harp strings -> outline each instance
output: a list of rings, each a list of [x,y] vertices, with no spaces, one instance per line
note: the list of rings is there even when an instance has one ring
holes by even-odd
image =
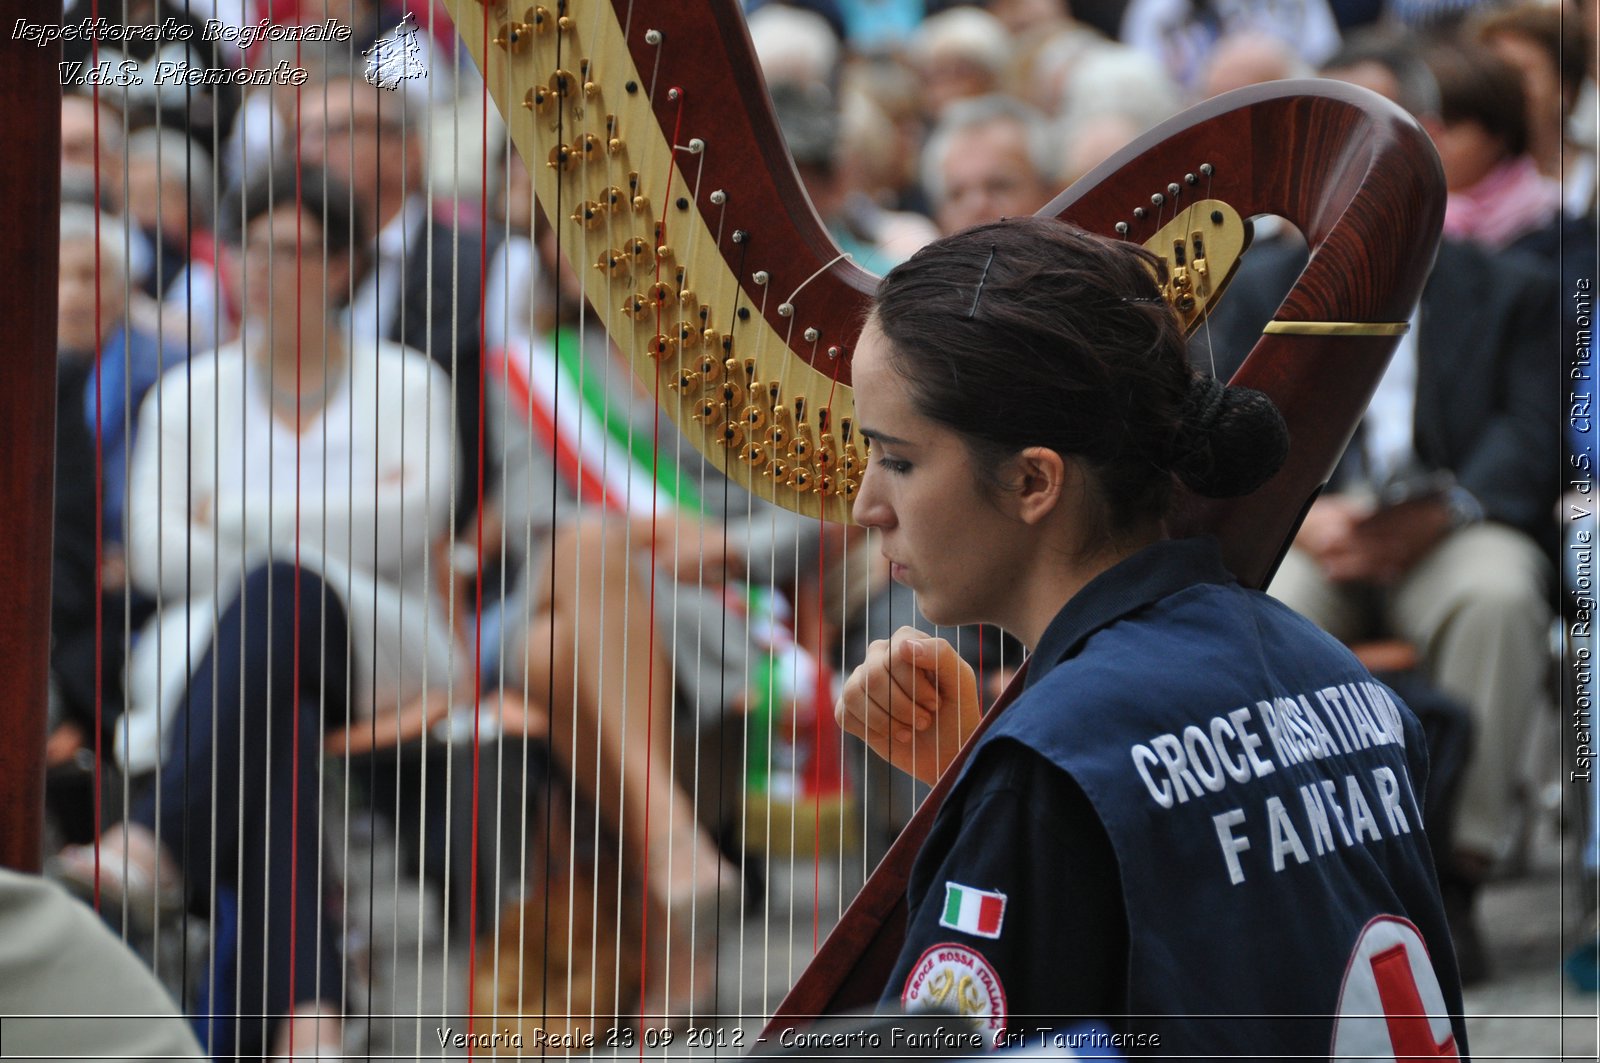
[[[482,988],[497,1001],[512,990],[501,983],[513,975],[501,957],[508,963],[515,949],[515,1000],[526,1004],[532,997],[545,1001],[545,993],[534,994],[530,982],[540,981],[549,986],[551,975],[549,950],[545,953],[545,970],[530,970],[528,935],[519,935],[514,944],[496,932],[491,943],[478,930],[488,930],[510,902],[536,893],[529,876],[540,872],[530,865],[530,813],[526,803],[509,809],[509,795],[497,789],[489,806],[480,809],[480,773],[487,767],[502,781],[509,774],[529,775],[530,739],[525,730],[520,734],[521,748],[506,749],[508,709],[500,700],[515,695],[510,689],[516,661],[522,662],[520,699],[529,715],[542,697],[544,711],[571,713],[570,733],[577,735],[583,722],[577,718],[578,707],[558,704],[556,666],[571,669],[566,678],[575,692],[584,680],[576,660],[556,664],[557,640],[552,630],[545,653],[550,663],[542,675],[544,691],[534,688],[534,645],[525,637],[520,643],[507,640],[511,625],[503,622],[493,632],[485,632],[484,599],[495,597],[490,586],[480,584],[469,615],[463,596],[453,592],[445,596],[439,613],[406,601],[400,605],[399,627],[408,631],[420,624],[425,643],[442,636],[459,650],[442,669],[425,653],[419,663],[424,699],[441,696],[450,701],[470,682],[472,703],[466,707],[471,725],[470,737],[460,729],[448,728],[444,742],[448,754],[440,761],[424,755],[417,760],[419,800],[427,808],[435,796],[442,796],[447,811],[440,829],[423,815],[412,838],[403,837],[408,811],[399,791],[389,796],[380,785],[379,772],[392,760],[398,768],[401,755],[397,750],[413,738],[402,718],[411,707],[398,687],[391,690],[376,671],[364,675],[358,665],[363,650],[349,633],[339,651],[344,655],[342,680],[337,680],[335,662],[309,628],[301,630],[301,617],[305,608],[317,617],[317,631],[326,632],[332,607],[325,596],[320,603],[302,601],[302,574],[306,592],[323,584],[310,579],[318,574],[316,558],[343,552],[348,558],[371,549],[376,555],[391,534],[401,541],[400,553],[405,559],[401,580],[408,583],[415,574],[410,566],[420,566],[422,580],[430,586],[457,578],[443,559],[458,557],[460,547],[469,547],[474,555],[474,569],[480,580],[489,579],[485,553],[510,554],[519,538],[526,565],[539,565],[533,527],[514,528],[503,522],[487,530],[481,520],[466,524],[474,538],[471,542],[456,537],[460,505],[472,504],[480,516],[487,485],[483,482],[487,443],[484,431],[492,412],[502,419],[532,414],[530,409],[515,409],[509,394],[511,361],[497,363],[494,375],[500,386],[492,401],[486,364],[478,365],[479,437],[466,445],[478,447],[477,483],[466,483],[452,467],[445,486],[449,501],[437,497],[434,481],[428,476],[421,487],[421,507],[430,512],[443,503],[450,511],[447,551],[415,550],[423,525],[406,522],[394,529],[371,528],[372,540],[366,544],[357,542],[368,531],[347,520],[342,528],[331,518],[338,503],[339,481],[345,481],[345,490],[357,491],[357,483],[370,473],[374,494],[384,471],[375,457],[370,469],[359,466],[358,455],[353,450],[335,457],[336,435],[354,436],[360,431],[360,419],[371,416],[383,432],[395,431],[400,438],[410,440],[415,430],[417,412],[402,403],[398,411],[383,408],[374,392],[372,409],[361,412],[351,403],[337,413],[345,422],[341,427],[331,417],[312,412],[310,398],[320,384],[325,392],[333,389],[332,344],[341,341],[348,362],[357,343],[357,324],[350,315],[340,319],[337,330],[322,332],[320,350],[303,349],[297,333],[293,386],[295,392],[295,423],[303,430],[308,423],[316,425],[310,432],[298,431],[293,440],[293,482],[284,482],[286,470],[273,460],[272,452],[246,452],[226,455],[213,451],[209,457],[181,455],[183,464],[174,466],[170,460],[181,456],[162,454],[157,462],[158,493],[171,491],[175,485],[164,482],[173,468],[184,468],[183,475],[191,484],[208,473],[200,466],[209,465],[209,478],[215,483],[232,466],[253,500],[246,503],[246,524],[264,522],[268,551],[291,550],[296,575],[293,597],[262,602],[269,618],[291,608],[294,617],[292,641],[287,646],[273,646],[270,651],[292,656],[292,671],[298,677],[304,668],[316,673],[304,691],[297,683],[288,699],[278,699],[267,691],[265,709],[270,714],[291,713],[291,748],[298,749],[306,736],[301,729],[337,734],[337,748],[329,749],[334,763],[319,758],[313,776],[302,777],[298,759],[291,765],[269,764],[269,786],[287,785],[292,812],[285,820],[270,822],[270,833],[285,832],[291,861],[296,861],[308,834],[315,838],[315,867],[312,870],[319,897],[328,886],[340,897],[336,912],[319,907],[314,912],[291,900],[287,926],[269,926],[263,931],[264,944],[270,948],[279,933],[287,934],[291,955],[310,933],[321,951],[327,939],[346,942],[365,940],[375,963],[383,956],[390,985],[399,986],[407,975],[414,979],[416,1023],[413,1032],[418,1052],[428,1041],[421,1017],[428,1011],[424,994],[432,959],[419,932],[410,973],[399,948],[380,953],[373,943],[403,939],[400,903],[389,904],[386,918],[380,896],[380,877],[392,877],[392,883],[382,884],[398,898],[403,886],[397,861],[392,876],[382,876],[378,849],[368,843],[366,853],[366,882],[360,882],[360,875],[351,875],[351,861],[360,859],[358,841],[351,832],[359,813],[353,808],[351,783],[365,773],[367,790],[377,799],[392,798],[388,817],[393,821],[388,844],[397,850],[408,842],[425,852],[434,839],[429,837],[429,831],[442,829],[447,861],[470,860],[467,876],[468,941],[464,950],[450,939],[461,931],[447,923],[442,930],[445,962],[449,964],[452,943],[458,951],[466,951],[468,984],[464,988],[468,1014],[493,1010],[478,996],[478,946],[493,951],[486,957],[488,972]],[[601,565],[608,572],[621,572],[621,588],[602,581],[597,598],[593,589],[572,576],[569,585],[574,609],[581,621],[587,612],[613,608],[619,600],[624,608],[637,599],[649,599],[648,640],[653,651],[658,643],[669,647],[690,639],[702,650],[719,639],[724,643],[742,641],[747,647],[757,643],[763,617],[750,600],[739,609],[723,614],[720,625],[696,621],[676,606],[690,591],[708,593],[718,585],[721,574],[706,567],[712,536],[720,535],[725,541],[732,531],[730,522],[741,521],[747,530],[763,519],[769,523],[765,543],[755,548],[766,553],[764,587],[757,588],[770,601],[780,593],[779,583],[787,583],[782,592],[794,597],[789,623],[810,656],[792,655],[783,659],[786,687],[815,704],[816,712],[828,711],[822,692],[830,676],[824,659],[835,651],[848,656],[851,635],[842,628],[832,632],[827,625],[828,612],[848,598],[852,551],[860,549],[851,536],[835,536],[818,520],[821,557],[804,550],[799,542],[780,548],[776,514],[762,518],[748,493],[741,508],[730,496],[723,477],[721,506],[712,504],[715,489],[707,490],[704,507],[690,507],[665,487],[668,481],[686,482],[682,433],[673,435],[669,449],[652,428],[650,476],[641,480],[625,479],[627,493],[617,506],[605,508],[604,521],[625,522],[649,504],[651,558],[648,585],[636,581],[646,578],[643,569],[629,564],[614,569]],[[600,671],[597,711],[605,715],[623,712],[618,706],[632,703],[643,687],[643,701],[650,706],[645,729],[635,734],[626,726],[626,717],[601,715],[598,726],[619,729],[625,744],[642,742],[651,750],[664,733],[668,755],[656,765],[654,758],[645,758],[645,823],[649,830],[639,851],[644,854],[643,872],[647,881],[662,869],[650,866],[652,861],[664,861],[667,878],[687,862],[691,878],[699,881],[705,856],[700,847],[687,849],[670,827],[669,810],[655,806],[649,802],[656,791],[651,771],[667,771],[671,791],[687,790],[689,804],[697,816],[702,811],[702,772],[720,771],[722,765],[702,764],[699,739],[686,725],[707,716],[721,716],[728,704],[740,696],[718,698],[705,690],[654,690],[654,671],[639,675],[632,669]],[[569,377],[556,375],[554,402],[581,404],[583,393],[594,377],[602,380],[601,389],[608,399],[598,423],[579,419],[579,436],[609,424],[613,413],[626,423],[626,439],[614,440],[602,432],[599,451],[580,444],[577,451],[581,482],[588,463],[597,460],[601,465],[599,483],[613,484],[611,463],[622,464],[633,451],[635,425],[626,412],[627,381],[613,380],[614,366],[609,350],[594,350],[591,324],[610,324],[616,319],[618,298],[608,298],[603,307],[595,307],[593,320],[581,296],[574,310],[578,321],[575,394]],[[257,592],[247,585],[247,571],[230,572],[223,553],[234,548],[217,522],[201,533],[190,532],[181,555],[170,548],[175,537],[165,523],[174,519],[170,513],[157,509],[159,565],[166,570],[158,594],[157,610],[180,607],[191,592],[204,583],[217,591],[209,600],[209,618],[193,617],[201,627],[207,619],[212,632],[219,632],[226,600],[252,596]],[[765,734],[753,734],[750,715],[734,723],[717,755],[749,764],[753,749],[765,749],[766,771],[787,773],[786,788],[802,794],[829,775],[844,776],[855,772],[854,759],[843,745],[827,748],[825,759],[819,746],[806,767],[790,761],[786,766],[773,763],[773,750],[782,741],[792,746],[814,744],[819,722],[800,713],[773,714],[764,718]],[[718,963],[712,977],[721,980],[720,960],[690,952],[686,964],[651,962],[660,958],[653,953],[667,941],[699,940],[698,922],[717,919],[717,912],[691,905],[684,911],[664,912],[650,908],[647,884],[637,921],[644,925],[639,933],[641,1019],[644,999],[650,990],[664,989],[669,999],[679,979],[697,985],[703,963]],[[769,1010],[773,1002],[769,996],[780,948],[787,951],[787,968],[782,971],[790,981],[804,962],[804,948],[781,941],[786,931],[792,944],[803,940],[805,900],[802,877],[792,872],[788,877],[787,928],[781,911],[783,897],[775,891],[771,893],[761,935],[741,935],[736,945],[738,980],[743,984],[745,968],[760,966],[762,976],[762,1005]],[[696,204],[710,204],[706,237],[727,248],[737,241],[741,246],[730,256],[738,259],[738,276],[748,282],[750,242],[727,232],[726,197],[704,187],[705,151],[717,150],[715,144],[695,150],[692,130],[675,130],[661,186],[667,190],[661,203],[661,242],[669,241],[668,204],[673,201],[674,181],[684,181],[684,193]],[[297,331],[314,313],[333,318],[338,299],[332,292],[322,291],[313,296],[302,290],[302,276],[318,261],[325,275],[332,261],[328,247],[314,248],[308,228],[303,234],[297,221],[294,250],[297,252],[293,271],[284,270],[280,260],[264,271],[246,271],[239,277],[243,296],[264,285],[270,301],[285,283],[296,285]],[[823,872],[824,850],[831,844],[837,854],[833,873],[842,880],[846,872],[847,831],[843,820],[831,821],[826,835],[820,807],[810,806],[810,910],[812,949],[817,946],[827,918],[837,912],[824,912]],[[231,825],[219,821],[218,773],[230,759],[242,764],[250,755],[276,757],[278,753],[248,749],[242,728],[237,750],[225,750],[219,744],[217,721],[212,719],[211,748],[202,754],[210,760],[210,798],[186,793],[185,815],[209,808],[210,850],[214,855],[225,833],[242,833],[249,829],[242,802]],[[569,939],[566,942],[569,954],[585,935],[592,951],[598,949],[603,919],[608,919],[607,931],[620,941],[631,933],[624,911],[624,877],[631,861],[630,839],[616,838],[618,877],[609,914],[604,905],[591,905],[585,921],[547,928],[546,940],[555,932]],[[432,316],[455,299],[464,298],[458,262],[449,267],[449,278],[434,266],[436,240],[444,239],[431,209],[426,211],[420,229],[401,228],[402,256],[410,269],[419,268],[411,261],[419,252],[429,287],[445,283],[454,294],[452,299],[436,305],[431,299],[422,310],[429,335],[434,335]],[[746,800],[719,795],[719,812],[731,806],[747,833],[762,832],[767,842],[754,853],[743,847],[736,862],[742,874],[756,872],[759,858],[762,878],[771,885],[779,881],[785,859],[781,839],[773,837],[781,825],[773,820],[773,804],[764,805],[766,824],[756,823],[746,814]],[[186,415],[192,423],[199,405],[209,402],[219,415],[237,416],[246,422],[255,415],[249,396],[224,394],[214,377],[212,393],[208,396],[197,387],[183,391],[190,406],[182,413],[158,392],[155,400],[157,424]],[[267,168],[279,162],[280,144],[293,144],[295,163],[305,131],[301,128],[301,109],[320,106],[325,112],[333,102],[326,82],[303,100],[298,92],[292,117],[293,131],[286,137],[267,138]],[[188,971],[188,955],[179,949],[180,980],[186,987],[198,978],[209,988],[231,974],[235,985],[244,982],[243,955],[236,950],[231,972],[222,970],[223,953],[212,947],[208,952],[203,974]],[[220,894],[227,890],[225,880],[233,877],[243,889],[264,889],[265,883],[244,883],[245,862],[241,853],[231,871],[213,859],[204,871],[206,897],[210,911],[218,910]],[[428,377],[426,406],[433,407],[435,387],[450,389],[450,406],[458,409],[459,390],[469,384],[461,374],[473,371],[452,337],[447,362],[452,367],[448,383]],[[580,858],[576,807],[583,795],[575,775],[563,781],[568,787],[566,853],[546,853],[548,861],[566,861],[570,867]],[[767,283],[746,284],[725,318],[726,335],[734,336],[743,300],[748,300],[764,319],[773,293]],[[481,229],[487,233],[489,187],[487,87],[481,100],[480,131],[485,138],[478,199]],[[517,818],[515,833],[521,840],[518,848],[479,853],[480,826],[491,825],[493,837],[507,834],[499,829],[504,819]],[[419,313],[414,306],[408,308],[404,293],[390,287],[399,287],[399,279],[381,267],[374,283],[391,298],[403,332],[408,314]],[[656,576],[667,574],[660,568],[698,546],[702,558],[698,572],[681,574],[670,586],[658,586]],[[466,794],[458,785],[457,772],[467,771],[466,762],[456,754],[471,755],[471,838],[460,840],[464,823],[453,808]],[[802,868],[806,825],[796,815],[787,820],[787,861],[791,872]],[[764,680],[755,673],[752,654],[742,654],[742,667],[720,681],[727,686],[754,693]],[[184,631],[184,646],[156,644],[158,658],[182,654],[186,673],[196,674],[196,630]],[[220,336],[225,324],[226,301],[221,271],[211,277],[213,330]],[[262,322],[247,320],[240,322],[239,343],[247,349],[255,344],[270,344],[276,339]],[[484,729],[495,716],[482,716],[486,703],[501,703],[500,724],[488,766],[480,762],[482,741],[490,740]],[[211,711],[235,695],[242,703],[252,694],[242,677],[237,691],[224,691],[217,671],[211,672]],[[822,428],[821,414],[832,413],[834,390],[806,395],[813,427]],[[320,963],[314,968],[318,972],[311,986],[296,981],[294,966],[290,966],[291,996],[323,996],[325,988]],[[408,464],[419,460],[423,468],[432,467],[436,456],[430,450],[435,445],[430,433],[420,435],[420,455],[407,442],[405,458]],[[799,396],[792,362],[773,375],[779,392],[788,403]],[[352,706],[365,700],[371,711],[364,722],[354,717],[342,721],[330,712],[330,700]],[[533,595],[525,595],[520,603],[522,631],[533,632],[537,629],[539,604]],[[357,608],[349,568],[328,583],[342,595],[347,608]],[[602,645],[596,648],[602,659],[635,660],[638,646]],[[674,325],[691,325],[690,315],[680,307],[674,321],[658,306],[658,332],[669,335]],[[279,497],[293,490],[293,529],[287,529],[275,516]],[[459,156],[462,138],[459,112],[450,128],[434,125],[434,136],[447,138]],[[440,190],[434,185],[440,179],[432,168],[424,170],[422,200],[432,204]],[[375,980],[367,978],[365,988],[369,1041],[377,1039],[373,1029]],[[300,810],[305,789],[314,790],[318,811],[314,822],[303,822]],[[615,983],[621,979],[620,963],[604,974],[589,970],[589,999],[597,999],[597,980],[608,976]],[[802,339],[794,335],[797,317],[791,316],[789,342],[827,357],[816,338]],[[637,786],[625,773],[614,780],[601,780],[601,785],[615,785],[619,801],[626,800],[628,788]],[[461,881],[450,874],[442,885],[447,906],[460,897]],[[569,249],[562,247],[564,227],[559,222],[565,210],[558,191],[555,237],[558,255]],[[458,219],[463,209],[461,179],[457,179],[447,200]],[[578,911],[575,883],[571,875],[564,876],[567,912]],[[578,549],[581,563],[585,551],[610,549],[614,539],[604,536],[598,545],[579,538]],[[214,217],[222,205],[222,185],[219,171],[210,180]],[[461,986],[446,986],[440,997],[440,1010],[448,1014]],[[199,856],[188,851],[190,832],[186,824],[178,855],[184,866]],[[344,301],[348,306],[357,302],[357,279],[354,273],[345,281]],[[495,578],[502,603],[512,596],[504,566]],[[424,742],[435,732],[433,707],[422,711]],[[269,360],[266,375],[269,389],[276,390],[282,366]],[[691,742],[693,759],[680,776],[680,742]],[[693,226],[685,228],[682,237],[692,259],[699,231]],[[127,379],[123,396],[125,420],[131,420],[136,414]],[[399,131],[402,155],[409,151],[408,139],[417,135],[407,122]],[[357,1009],[351,984],[344,987],[344,1005],[355,1020]],[[806,282],[789,292],[783,302],[794,304],[805,299]],[[527,308],[527,329],[531,335],[537,331],[537,308],[530,302]],[[375,164],[381,170],[400,165],[392,155],[380,152]],[[356,158],[356,146],[347,140],[342,149],[349,153],[346,164],[352,170],[362,161]],[[600,820],[585,821],[594,825],[590,848],[598,849],[602,844]],[[500,464],[504,465],[511,454],[511,443],[502,437],[498,446]],[[246,651],[246,640],[260,633],[253,628],[240,634],[236,650],[242,656]],[[432,81],[426,82],[429,105],[425,113],[438,116]],[[97,447],[101,444],[98,422],[104,400],[96,377]],[[259,1003],[264,1031],[271,1018],[265,1000],[245,1002],[244,1007]],[[497,220],[503,241],[510,240],[512,225],[509,217]],[[162,968],[160,949],[173,947],[159,939],[153,944],[153,963]],[[463,442],[453,418],[448,444],[454,450]],[[581,267],[590,260],[593,248],[580,248],[573,258]],[[302,719],[303,697],[316,697],[315,712]],[[169,726],[157,719],[162,749],[172,737]],[[182,565],[184,592],[174,591],[171,577]],[[568,1011],[574,994],[582,988],[564,979]],[[428,918],[419,894],[415,916],[419,926]],[[487,250],[480,245],[479,275],[487,275]],[[552,567],[545,586],[554,587],[557,580],[569,579]],[[504,160],[502,184],[512,182],[512,161]],[[652,834],[665,830],[664,848],[651,847]],[[651,493],[647,503],[630,494],[648,484]],[[477,911],[480,896],[492,907],[481,922]],[[738,918],[743,925],[749,915],[741,890]],[[870,812],[863,802],[861,820],[863,832],[870,829]],[[696,163],[675,174],[684,151]],[[659,372],[656,380],[656,399],[672,401],[676,396],[662,394]],[[212,145],[219,160],[222,152],[217,130],[212,130]],[[560,300],[566,298],[556,285],[556,320],[562,320]],[[768,338],[758,331],[755,352],[759,356]],[[484,675],[479,662],[492,657],[497,663]],[[132,803],[129,779],[124,778],[124,804]],[[275,125],[285,122],[278,112],[268,112],[268,121]],[[511,309],[507,305],[502,330],[509,335]],[[376,603],[367,618],[375,627],[379,621]],[[353,891],[360,888],[365,894],[364,913]],[[259,161],[251,158],[248,143],[245,149],[245,168]],[[130,641],[131,615],[126,616],[124,638]],[[597,746],[595,769],[597,779],[603,766]],[[719,893],[740,884],[718,881]],[[354,223],[350,225],[350,246],[358,244]],[[526,442],[531,461],[536,442],[531,435]],[[608,278],[606,290],[615,293],[619,282]],[[759,961],[746,955],[748,948],[760,949]],[[531,222],[526,233],[531,244],[537,235]],[[307,869],[291,864],[291,879]],[[103,457],[96,459],[96,477],[103,473]],[[459,676],[458,667],[472,667],[470,677]],[[620,996],[627,987],[613,983],[612,993]],[[670,713],[665,719],[656,718],[656,706]],[[615,185],[618,174],[608,169],[608,183]],[[690,922],[686,928],[674,925],[674,920],[685,918]],[[508,874],[504,863],[515,862],[515,875]],[[837,361],[833,362],[832,384],[837,385]],[[479,307],[479,328],[483,329],[484,307]],[[546,816],[558,805],[545,801]],[[479,875],[486,875],[488,888],[482,890]],[[193,325],[187,330],[190,347],[193,347]],[[842,910],[846,897],[839,893],[837,907]],[[658,922],[665,935],[651,935]],[[662,265],[658,260],[656,281],[666,280],[660,276]],[[97,619],[97,629],[103,637],[103,619]],[[411,180],[409,173],[402,173],[402,186]],[[320,512],[307,517],[313,506],[321,506]],[[807,593],[811,601],[799,601],[798,594]],[[862,874],[867,870],[867,857],[863,852]],[[813,588],[811,567],[818,566]],[[305,189],[293,189],[295,201]],[[342,773],[345,784],[340,786],[335,777]],[[201,534],[210,540],[203,551]],[[554,496],[549,511],[558,512]],[[157,815],[157,832],[165,820]],[[286,780],[278,768],[289,768]],[[546,881],[555,868],[547,865]],[[419,189],[406,187],[408,197]],[[862,759],[862,777],[865,778],[866,761]],[[425,350],[430,357],[444,352]],[[127,852],[122,857],[126,877]],[[358,726],[367,733],[363,743]],[[658,70],[661,41],[657,41]],[[318,451],[313,460],[307,448]],[[358,757],[365,756],[367,764],[359,764]],[[687,460],[703,461],[697,454]],[[152,637],[162,640],[160,629]],[[288,189],[278,189],[283,199]],[[316,652],[317,660],[304,656]],[[224,581],[234,585],[223,590]],[[802,674],[814,668],[815,675]],[[166,764],[157,773],[170,770]],[[544,917],[549,918],[550,909],[546,907]]]

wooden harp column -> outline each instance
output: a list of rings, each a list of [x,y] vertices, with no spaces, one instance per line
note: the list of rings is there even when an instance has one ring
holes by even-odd
[[[13,40],[0,51],[0,110],[12,163],[0,169],[0,202],[5,202],[9,220],[0,229],[0,268],[5,278],[0,306],[9,334],[9,352],[0,367],[0,578],[6,588],[6,604],[0,611],[0,713],[6,737],[0,753],[0,867],[37,872],[41,859],[49,639],[55,424],[57,242],[60,178],[59,49]],[[41,20],[60,19],[60,3],[42,5]]]

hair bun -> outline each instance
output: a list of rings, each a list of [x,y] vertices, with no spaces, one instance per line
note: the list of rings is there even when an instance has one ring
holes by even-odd
[[[1194,374],[1184,404],[1181,427],[1173,441],[1170,468],[1183,484],[1199,495],[1212,498],[1232,498],[1250,493],[1276,473],[1288,456],[1289,429],[1269,396],[1252,388],[1229,386],[1207,375]]]

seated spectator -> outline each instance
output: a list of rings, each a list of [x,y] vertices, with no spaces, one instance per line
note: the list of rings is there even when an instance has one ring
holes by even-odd
[[[469,519],[478,482],[481,272],[482,241],[493,238],[434,210],[424,169],[426,125],[403,93],[390,93],[367,82],[359,69],[330,63],[319,86],[306,86],[301,103],[300,157],[321,167],[350,189],[371,230],[358,234],[352,278],[348,293],[348,323],[356,339],[396,341],[427,355],[450,376],[461,471],[456,510],[459,523]]]
[[[237,293],[225,289],[216,262],[218,248],[212,233],[213,173],[209,153],[175,130],[151,127],[136,131],[127,139],[126,160],[130,215],[154,250],[154,266],[142,285],[144,293],[159,302],[164,336],[188,350],[209,350],[233,335],[238,323]]]
[[[182,362],[184,350],[159,344],[153,332],[134,322],[129,303],[142,297],[127,290],[122,219],[71,202],[61,211],[59,276],[56,521],[51,650],[52,736],[47,756],[52,765],[62,764],[81,744],[92,744],[97,724],[102,738],[110,739],[123,707],[121,678],[128,619],[136,629],[148,615],[152,603],[127,589],[123,550],[126,461],[132,441],[129,411],[135,410],[164,367]],[[69,837],[86,838],[84,823],[63,824]]]
[[[1560,181],[1544,175],[1528,152],[1529,135],[1522,81],[1515,69],[1482,46],[1452,41],[1430,47],[1425,57],[1439,89],[1438,125],[1431,131],[1443,166],[1448,192],[1444,232],[1453,238],[1473,240],[1496,251],[1554,225],[1562,209]]]
[[[1256,32],[1244,32],[1225,36],[1218,41],[1206,64],[1197,98],[1207,99],[1238,88],[1280,80],[1310,76],[1313,70],[1298,54],[1291,45],[1279,38]]]
[[[1073,131],[1092,127],[1103,116],[1113,116],[1138,133],[1142,133],[1177,113],[1183,103],[1179,87],[1152,58],[1132,49],[1119,45],[1095,49],[1076,64],[1063,84],[1056,112],[1058,116],[1058,141],[1066,152],[1077,150],[1069,139]]]
[[[422,561],[448,519],[450,465],[448,383],[416,352],[363,337],[347,344],[329,307],[346,284],[350,265],[348,194],[318,172],[281,169],[248,184],[224,213],[242,250],[246,327],[242,339],[165,376],[144,405],[130,483],[128,564],[135,585],[166,603],[135,649],[128,676],[131,707],[118,736],[118,753],[131,773],[160,768],[153,789],[100,842],[101,896],[127,896],[137,913],[206,901],[212,882],[238,892],[239,982],[220,1012],[294,1016],[270,1030],[240,1021],[240,1054],[339,1045],[342,973],[333,919],[320,919],[318,770],[324,729],[429,695],[452,673],[453,643]],[[64,872],[79,883],[93,883],[94,854],[84,847],[62,853]]]
[[[984,222],[1036,213],[1056,192],[1052,173],[1056,152],[1050,127],[1035,110],[1007,96],[988,96],[951,105],[930,136],[923,152],[923,184],[941,231],[947,234]]]
[[[1013,41],[1002,23],[992,15],[978,7],[956,7],[929,17],[917,29],[908,50],[923,79],[924,105],[931,119],[940,120],[948,107],[956,101],[990,95],[1005,90],[1007,76],[1015,57]]]
[[[1543,175],[1563,183],[1564,208],[1569,215],[1582,216],[1594,209],[1597,170],[1594,148],[1577,144],[1567,135],[1568,124],[1575,111],[1589,65],[1589,42],[1580,18],[1560,5],[1525,3],[1494,13],[1476,24],[1476,38],[1517,70],[1522,79],[1526,109],[1528,137],[1527,152]]]
[[[779,82],[770,85],[774,108],[804,188],[818,214],[839,248],[859,265],[874,272],[884,272],[913,253],[935,235],[932,224],[920,215],[886,209],[851,182],[857,172],[843,168],[842,117],[832,91],[818,82],[803,84]]]

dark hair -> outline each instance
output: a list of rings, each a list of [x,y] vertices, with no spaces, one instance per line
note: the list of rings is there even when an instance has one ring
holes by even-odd
[[[1476,123],[1504,145],[1509,157],[1521,156],[1527,148],[1526,111],[1521,77],[1515,69],[1482,45],[1453,41],[1435,45],[1426,52],[1426,60],[1439,86],[1441,120],[1448,124],[1470,121]]]
[[[920,412],[962,434],[981,466],[989,470],[1028,446],[1043,446],[1085,462],[1107,505],[1111,534],[1168,513],[1173,476],[1208,498],[1250,493],[1280,467],[1287,453],[1288,431],[1272,402],[1258,391],[1226,387],[1189,367],[1181,324],[1156,285],[1153,255],[1130,243],[1100,238],[1053,219],[1032,216],[978,226],[931,243],[889,273],[878,289],[873,316]]]
[[[361,241],[367,238],[360,212],[348,187],[321,168],[309,165],[296,167],[293,162],[282,162],[269,169],[259,171],[242,185],[230,190],[222,207],[219,228],[224,238],[236,244],[242,241],[244,229],[257,218],[279,208],[295,204],[298,178],[298,202],[302,210],[321,223],[327,253],[336,254],[351,250],[352,240]]]
[[[1557,75],[1562,91],[1564,109],[1569,110],[1579,97],[1588,68],[1589,41],[1580,18],[1568,16],[1561,7],[1539,3],[1527,4],[1495,12],[1476,24],[1476,40],[1487,44],[1499,36],[1523,37],[1545,52],[1552,69]]]

